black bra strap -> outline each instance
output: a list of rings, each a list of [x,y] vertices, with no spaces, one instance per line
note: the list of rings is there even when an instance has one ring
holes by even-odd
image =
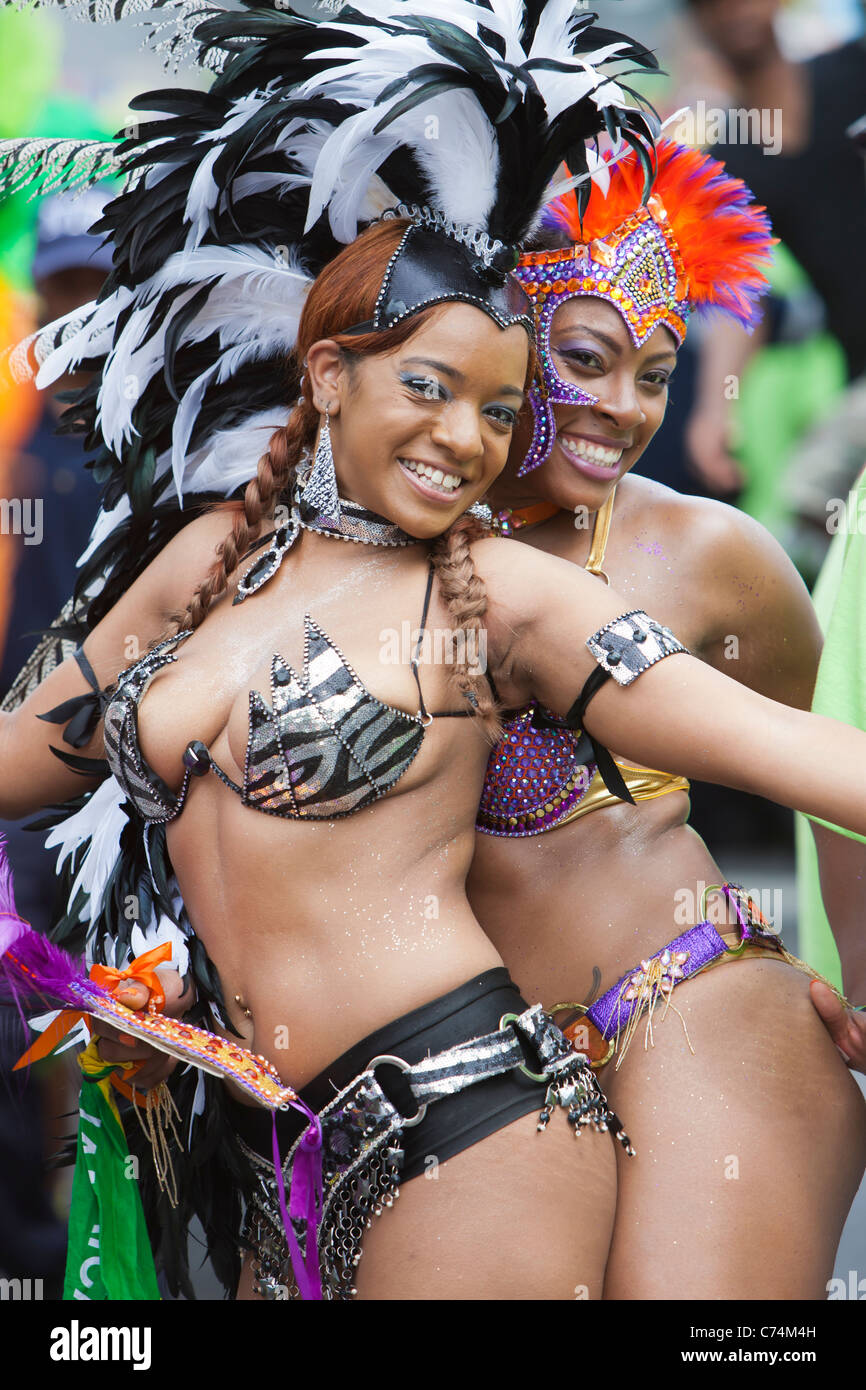
[[[489,667],[484,673],[494,699],[497,705],[501,706],[502,702],[493,677]]]
[[[428,576],[418,638],[410,664],[418,691],[419,703],[419,710],[423,718],[428,718],[428,712],[425,705],[418,671],[418,667],[424,635],[431,596],[434,573],[432,560],[428,568]]]
[[[582,729],[585,712],[588,703],[606,681],[611,678],[611,673],[600,666],[596,666],[590,674],[585,683],[580,694],[569,710],[565,718],[565,722],[569,727]]]
[[[428,576],[421,618],[419,643],[415,654],[417,658],[420,651],[421,640],[426,629],[426,625],[432,591],[434,576],[434,566],[431,560],[428,569]]]
[[[424,703],[418,670],[418,666],[427,620],[435,571],[431,560],[428,569],[428,577],[423,606],[418,640],[411,662],[411,666],[418,690],[420,714],[425,718],[460,717],[470,717],[474,711],[470,709],[452,710],[448,711],[428,712]]]
[[[75,648],[73,655],[81,671],[88,683],[94,691],[100,692],[101,688],[89,660],[83,650],[83,646],[80,645]]]
[[[592,736],[584,726],[584,717],[586,708],[590,701],[604,683],[611,678],[611,673],[600,666],[596,666],[587,679],[578,697],[569,710],[565,718],[566,727],[580,730],[589,738],[599,773],[609,791],[621,800],[636,804],[635,799],[630,792],[610,752]]]
[[[108,692],[102,690],[91,665],[81,646],[77,646],[73,656],[92,692],[70,698],[47,712],[35,716],[40,720],[66,726],[62,735],[64,742],[75,748],[86,747],[91,741],[109,698]],[[99,760],[76,758],[70,764],[77,771],[90,772],[108,765]],[[71,756],[51,747],[57,756],[66,762]],[[93,765],[85,768],[84,763]]]

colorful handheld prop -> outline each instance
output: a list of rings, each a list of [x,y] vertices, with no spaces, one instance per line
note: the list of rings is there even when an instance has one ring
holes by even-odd
[[[143,981],[151,989],[150,1009],[161,1005],[161,988],[153,970],[170,957],[170,946],[154,948],[122,970],[94,965],[91,976],[69,955],[31,927],[15,910],[12,875],[4,841],[0,838],[0,1002],[13,1002],[24,1019],[49,1004],[62,1005],[62,1012],[16,1065],[22,1066],[50,1053],[77,1022],[89,1015],[150,1044],[159,1051],[236,1084],[270,1111],[292,1107],[307,1115],[310,1124],[294,1168],[290,1212],[283,1205],[285,1228],[299,1285],[305,1298],[322,1298],[315,1236],[321,1211],[321,1127],[317,1116],[300,1100],[295,1089],[284,1085],[273,1063],[217,1035],[157,1012],[134,1011],[121,1004],[116,996],[131,979]],[[310,1228],[306,1260],[301,1256],[290,1216],[304,1216]],[[125,1086],[112,1078],[118,1089],[129,1095]],[[275,1157],[279,1157],[274,1124]]]

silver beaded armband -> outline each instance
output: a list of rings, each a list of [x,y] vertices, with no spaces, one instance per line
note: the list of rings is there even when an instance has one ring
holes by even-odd
[[[676,653],[688,653],[688,649],[679,642],[670,629],[652,619],[643,610],[633,610],[611,621],[589,638],[586,644],[599,665],[621,686],[628,686],[644,671],[666,657]]]

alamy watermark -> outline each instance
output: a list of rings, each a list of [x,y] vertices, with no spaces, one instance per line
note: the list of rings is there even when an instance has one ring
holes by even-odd
[[[43,1278],[13,1278],[1,1277],[0,1282],[0,1301],[40,1301],[44,1298],[43,1289]]]
[[[866,497],[858,492],[851,492],[847,498],[829,498],[826,503],[827,518],[826,527],[828,534],[834,535],[840,532],[845,535],[866,535]]]
[[[701,98],[666,129],[666,133],[675,140],[693,146],[710,146],[720,143],[761,146],[764,155],[777,156],[782,150],[782,108],[723,108],[710,106]]]
[[[746,901],[750,901],[763,918],[766,930],[776,935],[781,934],[783,915],[783,890],[779,888],[768,888],[745,890],[742,897],[736,894],[733,901],[716,890],[707,891],[709,886],[699,880],[694,888],[686,887],[676,890],[674,894],[674,923],[679,926],[689,927],[705,919],[717,927],[736,928],[740,923],[737,908],[743,913]]]
[[[848,1270],[847,1279],[840,1277],[832,1277],[826,1285],[828,1301],[842,1300],[857,1301],[866,1301],[866,1278],[859,1277],[859,1271]]]
[[[11,534],[24,536],[24,545],[39,545],[43,538],[43,500],[39,498],[0,498],[0,534],[7,535]]]
[[[130,1363],[135,1371],[150,1369],[152,1362],[152,1329],[147,1326],[81,1326],[78,1320],[72,1320],[69,1326],[58,1326],[52,1329],[49,1353],[51,1361],[73,1362],[82,1361],[109,1361]]]
[[[413,627],[409,620],[404,620],[399,627],[382,629],[379,634],[380,648],[380,660],[385,664],[408,665],[414,661],[425,664],[463,665],[473,675],[486,673],[487,667],[487,629],[454,630],[445,628],[426,628],[423,633]]]

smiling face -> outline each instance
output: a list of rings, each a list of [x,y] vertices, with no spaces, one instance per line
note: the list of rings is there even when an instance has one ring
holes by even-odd
[[[606,300],[579,295],[560,304],[553,317],[549,341],[554,365],[562,379],[598,397],[597,405],[561,404],[554,407],[557,436],[547,461],[517,481],[514,477],[531,441],[531,421],[521,420],[502,487],[493,491],[495,501],[513,506],[529,500],[548,500],[567,510],[583,504],[593,512],[601,506],[617,482],[636,464],[662,422],[668,400],[668,384],[676,364],[676,342],[668,329],[660,324],[641,348],[635,348],[621,314]]]
[[[316,408],[329,407],[331,438],[340,495],[362,504],[420,539],[440,535],[486,492],[506,464],[524,394],[529,348],[526,331],[518,325],[502,330],[484,311],[458,302],[437,308],[398,350],[354,360],[329,339],[314,343],[307,353],[307,368]]]

